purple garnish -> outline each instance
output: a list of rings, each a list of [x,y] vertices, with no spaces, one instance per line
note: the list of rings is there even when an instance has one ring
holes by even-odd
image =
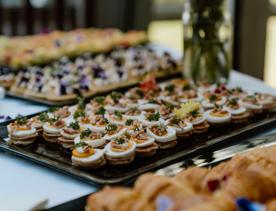
[[[55,47],[59,47],[57,48],[61,47],[61,41],[59,40],[55,40],[54,43]]]
[[[66,93],[66,86],[61,84],[60,87],[60,93],[61,95],[65,95]]]
[[[166,196],[163,195],[159,196],[156,200],[156,205],[157,211],[166,211],[170,208],[172,207],[173,203],[172,199]]]
[[[0,115],[0,119],[4,119],[6,117],[4,115]]]
[[[236,205],[238,209],[238,211],[264,211],[266,210],[264,205],[260,204],[261,203],[253,202],[251,201],[246,198],[238,198],[236,201]]]
[[[61,85],[65,86],[69,86],[67,85],[69,84],[67,80],[61,80],[60,84],[61,82]]]
[[[79,42],[80,42],[84,39],[83,38],[81,35],[77,35],[76,37],[76,41]]]
[[[121,69],[117,69],[117,73],[120,78],[122,78],[123,74],[123,70]]]
[[[97,66],[93,66],[92,68],[94,75],[95,78],[100,78],[105,79],[106,77],[104,70],[105,69],[102,69],[98,64]]]

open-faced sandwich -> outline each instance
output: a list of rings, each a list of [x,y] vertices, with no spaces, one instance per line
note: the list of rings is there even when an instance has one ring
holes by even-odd
[[[23,146],[28,145],[34,143],[37,139],[38,134],[36,130],[36,129],[26,117],[17,117],[16,121],[12,123],[11,123],[7,126],[9,134],[9,142],[16,145],[20,145]]]
[[[169,127],[164,124],[161,123],[161,124],[148,127],[147,130],[148,135],[155,139],[156,143],[158,143],[160,149],[165,149],[174,147],[177,143],[177,141],[176,132],[174,128],[169,126]]]
[[[205,115],[206,119],[210,124],[218,126],[223,125],[230,123],[231,119],[231,113],[222,107],[218,106],[216,106],[216,107],[210,110],[206,111],[204,115]]]
[[[132,141],[130,141],[128,135],[124,133],[114,139],[105,146],[105,156],[108,163],[112,165],[125,165],[131,163],[134,159],[135,155],[136,143]]]
[[[147,157],[151,156],[155,154],[157,149],[158,149],[158,145],[155,142],[154,138],[148,135],[146,129],[135,129],[129,136],[130,140],[135,142],[136,144],[136,155],[142,157]]]
[[[189,101],[181,105],[181,108],[175,110],[174,112],[177,118],[184,119],[193,125],[193,132],[198,134],[207,132],[210,126],[206,120],[205,116],[203,114],[201,104],[197,102],[191,101]]]
[[[233,98],[229,99],[224,107],[224,109],[231,113],[231,121],[234,123],[242,123],[246,122],[250,114],[247,110],[247,109],[243,107],[239,104],[239,100],[236,98]]]
[[[77,144],[81,142],[85,142],[88,145],[93,147],[94,148],[103,148],[106,143],[106,141],[104,137],[103,133],[91,131],[90,129],[86,129],[82,131],[79,136],[75,137],[75,141],[74,139],[75,144]]]
[[[76,144],[75,143],[72,153],[72,158],[71,156],[72,163],[73,165],[78,167],[91,169],[96,168],[98,168],[106,164],[106,163],[104,155],[104,150],[100,149],[95,149],[88,145],[84,142],[80,142]]]
[[[80,132],[81,134],[81,129],[80,125],[78,121],[74,121],[76,122],[71,122],[68,126],[64,127],[60,132],[61,137],[58,137],[58,142],[61,146],[63,148],[67,151],[67,150],[71,151],[73,149],[74,143],[74,139],[79,136]]]
[[[58,142],[58,138],[61,137],[61,133],[62,129],[66,126],[65,122],[63,120],[56,116],[55,116],[51,118],[43,125],[43,137],[45,141],[52,143],[56,143]]]

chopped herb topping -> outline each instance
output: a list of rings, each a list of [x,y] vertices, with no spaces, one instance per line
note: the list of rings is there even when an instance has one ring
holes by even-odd
[[[76,119],[80,117],[84,117],[85,116],[85,112],[81,110],[77,110],[77,112],[76,110],[73,116],[75,120]]]
[[[115,141],[116,143],[120,145],[125,143],[128,141],[123,137],[118,137],[120,138],[116,138]]]
[[[191,116],[195,117],[198,116],[199,112],[198,110],[194,110],[190,112]]]
[[[86,129],[85,130],[81,132],[80,137],[82,139],[86,138],[84,137],[89,137],[89,135],[93,132],[88,128]]]
[[[147,120],[152,121],[158,121],[160,117],[160,113],[158,112],[151,114],[147,117]]]
[[[120,111],[116,111],[114,112],[115,116],[117,116],[118,118],[122,118],[122,113]]]
[[[75,143],[74,146],[74,148],[83,147],[83,146],[87,146],[87,143],[83,142],[78,142],[80,143]]]
[[[170,93],[174,92],[175,90],[175,85],[173,84],[169,84],[171,85],[167,85],[165,88],[165,90],[169,92]]]
[[[174,105],[170,103],[166,103],[165,105],[167,109],[172,110],[176,107]]]
[[[217,100],[217,96],[215,95],[210,95],[209,97],[209,101],[212,102],[216,101]]]
[[[180,122],[180,118],[174,117],[169,121],[173,124],[177,124],[176,125]]]
[[[234,106],[238,105],[238,100],[235,98],[231,99],[230,99],[228,103],[230,103],[228,104]]]
[[[132,125],[133,121],[134,123],[133,119],[127,119],[125,123],[126,126],[128,126]]]
[[[236,90],[241,93],[242,91],[243,93],[243,89],[241,87],[237,87]]]
[[[78,121],[74,121],[76,122],[71,122],[69,126],[71,128],[75,130],[79,130],[80,129],[80,125],[79,125]]]
[[[103,122],[107,124],[109,123],[108,119],[104,118],[103,117]]]
[[[85,102],[84,98],[79,97],[77,98],[78,100],[78,109],[80,110],[84,110],[85,108]]]
[[[48,121],[52,124],[52,123],[56,122],[61,118],[59,116],[55,116],[51,118],[50,117]]]
[[[152,99],[151,98],[148,102],[148,103],[153,104],[158,104],[158,102],[156,100]]]
[[[41,122],[47,122],[49,119],[49,117],[47,113],[45,112],[44,112],[40,114],[38,118]]]
[[[185,91],[192,89],[191,88],[190,84],[185,84],[184,86],[183,84],[182,90]]]
[[[117,130],[117,125],[113,124],[109,124],[106,126],[106,130],[109,131],[113,131]]]
[[[104,115],[106,111],[104,107],[101,107],[94,113],[100,115]]]
[[[18,115],[16,118],[16,122],[18,125],[22,125],[26,124],[28,120],[27,117],[25,117]]]
[[[122,97],[122,93],[117,92],[113,91],[110,95],[110,96],[115,102],[119,102],[117,101]]]
[[[96,98],[95,96],[93,100],[99,104],[102,105],[104,104],[105,97],[103,96],[97,96]]]
[[[48,109],[48,112],[52,113],[58,110],[60,108],[56,107],[52,107]]]

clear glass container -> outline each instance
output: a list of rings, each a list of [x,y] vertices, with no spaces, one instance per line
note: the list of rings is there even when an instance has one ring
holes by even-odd
[[[184,0],[184,8],[182,17],[184,30],[184,62],[183,73],[184,77],[190,79],[196,83],[224,83],[228,81],[232,63],[232,29],[231,8],[232,0]]]

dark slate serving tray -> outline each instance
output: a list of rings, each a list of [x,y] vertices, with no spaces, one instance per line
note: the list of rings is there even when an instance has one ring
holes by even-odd
[[[218,128],[213,127],[205,134],[192,136],[188,139],[184,140],[178,140],[178,145],[172,149],[158,150],[157,154],[149,158],[141,159],[136,158],[133,163],[122,167],[116,167],[108,165],[94,170],[85,170],[71,166],[71,159],[60,152],[58,145],[48,145],[43,140],[39,140],[37,143],[27,147],[22,147],[11,145],[7,145],[4,140],[0,140],[0,148],[14,154],[45,166],[59,171],[94,185],[101,186],[107,184],[130,184],[135,178],[141,174],[149,171],[153,171],[190,157],[194,154],[203,150],[207,151],[214,148],[214,146],[219,145],[228,144],[232,141],[236,141],[251,134],[259,132],[270,127],[275,127],[276,123],[276,114],[274,113],[264,115],[260,115],[249,120],[248,123],[241,125],[230,125]],[[6,122],[0,126],[0,137],[6,138],[8,134],[7,135]]]
[[[156,173],[163,175],[170,176],[174,176],[178,172],[190,166],[198,166],[205,167],[212,166],[216,165],[221,162],[229,159],[233,157],[237,153],[243,152],[249,150],[251,150],[257,147],[263,147],[272,145],[276,145],[276,134],[271,135],[257,138],[252,138],[245,140],[241,143],[238,139],[235,143],[230,143],[222,148],[220,147],[210,152],[207,151],[203,152],[199,155],[197,155],[166,167],[159,170]],[[45,210],[50,211],[59,211],[66,210],[71,211],[72,210],[84,211],[86,203],[87,197],[90,195],[86,195],[73,200],[59,205]]]

